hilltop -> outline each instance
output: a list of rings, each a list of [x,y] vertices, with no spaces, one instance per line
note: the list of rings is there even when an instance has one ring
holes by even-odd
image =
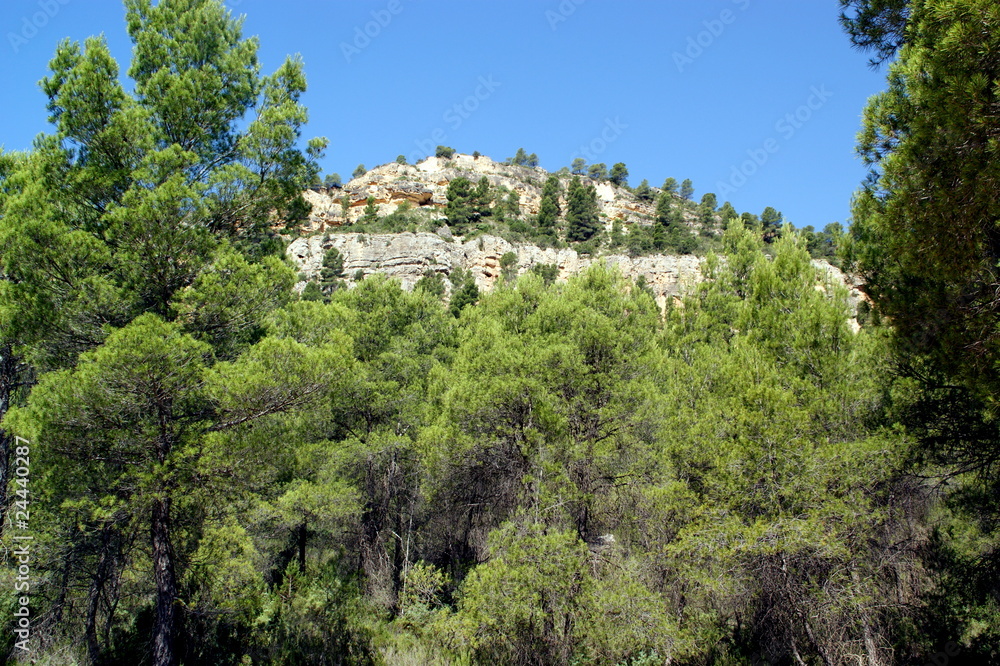
[[[377,272],[399,279],[405,289],[412,289],[425,274],[451,275],[456,269],[469,272],[479,289],[491,289],[505,272],[510,276],[544,268],[558,280],[564,280],[600,260],[617,267],[627,279],[640,280],[651,289],[660,307],[701,280],[701,256],[717,248],[727,219],[737,215],[728,202],[719,207],[710,194],[698,204],[679,193],[644,185],[634,188],[605,179],[570,173],[568,168],[552,174],[541,167],[498,162],[484,155],[455,154],[448,157],[431,156],[415,165],[394,162],[374,167],[343,185],[315,186],[303,193],[312,209],[301,235],[290,243],[287,253],[301,271],[298,289],[304,289],[309,280],[319,280],[325,256],[332,247],[339,253],[347,283]],[[581,242],[567,242],[570,189],[574,179],[590,193],[598,225],[591,235]],[[449,216],[449,191],[460,178],[482,189],[481,216],[459,230]],[[558,183],[558,213],[553,226],[547,229],[539,224],[546,181]],[[818,257],[815,262],[829,280],[847,285],[850,281],[830,261]],[[766,227],[755,214],[741,215],[748,226],[756,225],[762,235],[777,235],[778,229]],[[852,289],[854,303],[861,294]]]
[[[450,182],[461,177],[476,181],[486,177],[493,196],[490,205],[493,211],[504,205],[511,193],[517,194],[517,213],[520,218],[527,219],[537,216],[540,208],[544,183],[550,175],[556,175],[563,185],[559,203],[564,211],[566,204],[566,185],[574,175],[567,173],[551,174],[541,167],[521,166],[497,162],[486,156],[457,154],[449,158],[431,156],[415,165],[392,162],[378,166],[340,187],[317,187],[306,192],[305,196],[314,208],[307,227],[313,231],[323,231],[327,228],[358,224],[370,197],[374,198],[379,216],[387,216],[397,212],[404,203],[421,218],[441,221],[446,219],[447,190]],[[600,216],[606,221],[606,232],[611,233],[613,223],[651,225],[655,214],[653,198],[643,201],[626,187],[617,186],[609,181],[581,176],[582,183],[595,187]],[[690,213],[689,222],[693,225],[696,217]],[[678,204],[685,201],[677,195]],[[660,188],[651,188],[658,195]]]

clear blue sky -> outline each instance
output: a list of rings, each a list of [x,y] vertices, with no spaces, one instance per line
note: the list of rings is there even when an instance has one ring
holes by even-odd
[[[312,0],[233,0],[227,5],[246,17],[245,35],[259,35],[263,70],[273,72],[287,53],[303,55],[310,88],[305,98],[311,117],[307,133],[331,139],[322,169],[348,176],[359,162],[369,167],[393,160],[400,152],[411,158],[439,143],[502,160],[522,147],[539,155],[542,167],[555,171],[578,155],[609,164],[625,162],[633,185],[645,178],[657,186],[668,176],[693,179],[697,198],[711,190],[738,209],[757,213],[770,204],[798,227],[847,220],[851,195],[865,174],[853,151],[865,99],[883,88],[884,73],[868,69],[865,55],[852,51],[837,23],[837,0],[664,0],[660,2],[616,0]],[[29,148],[34,135],[48,130],[43,96],[37,86],[60,39],[104,33],[124,73],[130,53],[121,4],[111,0],[4,0],[0,5],[0,89],[0,143],[8,150]]]

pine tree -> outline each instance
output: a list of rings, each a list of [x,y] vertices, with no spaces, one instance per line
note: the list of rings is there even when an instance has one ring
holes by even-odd
[[[458,177],[450,182],[447,191],[448,200],[445,210],[449,225],[457,234],[465,234],[470,225],[478,224],[480,220],[491,214],[490,203],[489,180],[483,176],[475,186],[466,177]]]
[[[627,187],[628,170],[625,164],[621,162],[614,164],[610,170],[609,179],[612,183],[620,187]]]
[[[538,229],[547,234],[554,234],[555,227],[560,213],[559,198],[561,191],[560,180],[555,176],[550,176],[544,184],[537,221]]]
[[[566,215],[567,233],[567,241],[585,241],[591,238],[600,228],[599,213],[596,191],[593,186],[584,186],[578,177],[574,177],[570,182],[567,197],[567,211]]]
[[[529,156],[523,148],[518,148],[514,157],[508,158],[507,163],[516,166],[528,166]]]
[[[607,179],[608,173],[606,164],[602,163],[597,163],[591,165],[588,169],[588,177],[594,180],[602,180]]]
[[[717,198],[714,193],[707,193],[703,196],[698,208],[699,222],[704,230],[708,230],[716,226],[716,216]]]
[[[341,278],[344,276],[344,257],[336,247],[332,247],[324,253],[320,274],[321,280],[320,286],[324,295],[329,295],[339,287]]]
[[[780,236],[781,231],[783,224],[783,218],[780,212],[769,206],[765,208],[760,217],[760,221],[762,228],[764,241],[770,242]]]
[[[250,340],[260,337],[262,316],[290,297],[291,272],[266,253],[281,249],[268,241],[275,221],[294,226],[308,208],[299,193],[319,175],[315,161],[326,141],[312,140],[305,154],[298,149],[305,109],[297,102],[306,86],[301,61],[288,59],[273,76],[259,77],[256,40],[243,40],[239,25],[218,1],[129,1],[125,20],[135,49],[128,74],[134,82],[134,95],[120,84],[118,68],[102,38],[60,43],[43,85],[55,134],[40,138],[31,154],[6,175],[0,216],[0,330],[19,330],[40,381],[17,416],[21,429],[41,434],[50,466],[46,473],[49,496],[79,508],[65,518],[53,511],[53,531],[67,521],[65,550],[80,556],[66,563],[34,562],[39,571],[57,565],[66,584],[87,590],[99,600],[124,565],[118,556],[123,530],[132,529],[146,541],[151,583],[136,581],[137,594],[153,600],[150,635],[135,639],[151,647],[146,659],[157,666],[178,662],[174,646],[184,593],[178,586],[188,543],[174,530],[199,457],[192,450],[211,451],[205,427],[222,426],[234,413],[207,395],[206,373],[222,371],[220,358],[243,358]],[[102,608],[98,603],[73,621],[93,658],[100,658],[100,635],[95,631]],[[278,376],[246,383],[264,396]],[[67,394],[61,382],[71,382],[79,390]],[[9,329],[7,319],[32,323]]]
[[[373,224],[379,220],[378,209],[375,198],[373,196],[369,196],[366,201],[366,205],[362,215],[357,222],[363,225]]]
[[[647,179],[643,179],[633,192],[640,201],[649,202],[654,200],[654,196]]]

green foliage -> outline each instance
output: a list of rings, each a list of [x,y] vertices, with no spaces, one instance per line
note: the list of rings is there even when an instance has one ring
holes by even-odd
[[[728,589],[740,589],[757,626],[750,632],[769,636],[768,654],[776,655],[808,640],[805,631],[830,637],[832,631],[858,632],[863,628],[871,635],[893,633],[893,624],[879,622],[880,611],[868,604],[895,578],[892,569],[881,566],[890,550],[914,567],[914,554],[888,544],[878,557],[857,539],[862,534],[875,534],[896,508],[880,503],[876,479],[898,465],[902,457],[886,446],[889,433],[871,432],[861,424],[877,405],[877,386],[861,379],[865,371],[853,366],[857,354],[871,354],[871,340],[851,334],[847,327],[844,291],[838,290],[832,299],[816,289],[818,277],[805,250],[788,237],[777,242],[775,259],[767,260],[753,234],[732,224],[724,237],[728,257],[724,265],[710,256],[707,269],[712,278],[683,309],[673,310],[667,348],[676,349],[688,335],[703,340],[703,357],[694,348],[677,354],[678,370],[693,377],[709,373],[715,383],[706,393],[683,379],[674,386],[682,392],[673,398],[690,406],[691,414],[718,414],[713,425],[688,427],[683,412],[669,428],[677,443],[671,456],[703,506],[715,506],[678,533],[676,556],[687,559],[689,553],[715,551],[705,565],[719,577],[703,579],[705,602],[715,606]],[[778,638],[779,615],[796,607],[810,620]],[[849,638],[818,644],[828,660],[847,659]],[[809,498],[820,487],[834,493],[818,504]],[[849,597],[828,596],[833,588],[851,590]],[[875,513],[857,512],[861,505],[882,507]],[[731,551],[715,549],[722,543],[741,544]],[[730,520],[733,511],[750,519]],[[710,321],[718,322],[718,328],[701,328]]]
[[[682,199],[690,200],[694,192],[694,188],[690,179],[685,179],[680,186],[679,193]]]
[[[776,238],[780,236],[784,222],[782,214],[769,206],[765,208],[760,217],[760,222],[763,233],[763,237],[766,242],[773,242]]]
[[[848,34],[853,45],[862,50],[875,52],[870,62],[873,67],[889,61],[906,41],[905,31],[909,14],[912,10],[910,0],[839,0],[841,10],[840,23]]]
[[[857,150],[871,172],[852,202],[853,222],[843,248],[849,267],[855,271],[872,303],[871,320],[891,323],[894,349],[900,374],[914,384],[900,418],[921,443],[918,473],[950,478],[947,505],[958,513],[950,514],[931,565],[944,580],[977,580],[995,570],[998,498],[996,441],[998,369],[996,286],[996,222],[1000,211],[995,193],[1000,177],[997,158],[996,82],[1000,74],[1000,7],[981,0],[842,3],[843,23],[855,45],[874,52],[873,63],[891,62],[885,91],[871,98],[864,112]],[[971,659],[995,659],[998,631],[996,618],[1000,600],[995,586],[980,587],[970,581],[965,590],[945,592],[926,629],[945,640],[964,641]],[[970,540],[968,530],[985,532]]]
[[[339,572],[337,562],[333,561],[311,576],[300,572],[292,565],[285,571],[283,588],[265,596],[261,614],[255,620],[256,652],[270,664],[323,664],[332,662],[329,656],[336,655],[337,663],[365,666],[374,666],[379,663],[370,626],[376,613],[360,598],[358,582]]]
[[[614,164],[611,169],[608,178],[612,183],[620,187],[627,187],[628,170],[625,164],[621,162]]]
[[[444,297],[445,292],[445,287],[444,278],[442,274],[430,268],[428,268],[417,282],[415,286],[415,290],[422,290],[438,298]]]
[[[531,267],[530,271],[538,276],[542,279],[545,286],[550,286],[554,283],[559,274],[559,267],[555,264],[536,264]]]
[[[706,193],[703,197],[698,207],[698,217],[703,233],[711,232],[717,225],[716,206],[717,208],[717,199],[715,193]]]
[[[344,275],[344,257],[336,247],[330,247],[324,254],[319,283],[309,282],[316,285],[313,289],[308,284],[304,290],[301,297],[305,300],[318,300],[317,293],[320,299],[326,299],[342,285],[341,280]]]
[[[647,202],[652,202],[654,199],[654,195],[647,179],[643,179],[639,185],[635,188],[633,193],[640,201]]]
[[[447,190],[447,202],[445,210],[449,226],[456,234],[462,235],[468,232],[485,217],[491,214],[489,206],[490,201],[488,180],[483,176],[475,187],[467,178],[459,177],[450,181]]]
[[[301,293],[300,298],[305,301],[322,301],[326,299],[322,289],[318,283],[314,281],[309,281],[306,285]]]
[[[678,185],[676,180],[672,177],[667,177],[662,186],[662,190],[671,194],[676,194],[678,191]]]
[[[655,299],[655,295],[648,283],[647,279],[645,275],[641,275],[635,280],[635,285],[636,289],[644,293],[650,297]]]
[[[729,225],[703,263],[704,280],[659,310],[645,277],[631,281],[600,261],[563,283],[556,264],[537,264],[515,280],[516,253],[500,256],[503,285],[481,295],[469,270],[426,271],[411,293],[379,273],[343,289],[344,257],[331,248],[300,299],[272,227],[303,218],[298,188],[315,178],[319,142],[300,154],[302,64],[290,59],[273,77],[259,77],[255,48],[219,3],[198,0],[127,1],[127,24],[135,45],[129,94],[102,39],[60,44],[44,86],[56,131],[25,154],[0,154],[0,395],[5,453],[12,433],[31,441],[32,576],[40,662],[190,664],[449,663],[559,664],[926,663],[951,640],[967,658],[995,662],[997,645],[994,319],[990,233],[996,189],[991,90],[1000,16],[986,0],[906,4],[907,35],[887,93],[872,100],[861,149],[876,170],[858,199],[850,239],[838,225],[795,233],[773,209],[739,218],[727,203],[718,212]],[[636,253],[693,249],[691,194],[667,179],[651,225],[614,223],[610,242]],[[489,215],[530,237],[515,194],[458,178],[449,185],[447,214],[459,231],[483,231]],[[575,176],[566,191],[566,237],[593,253],[603,240],[595,190]],[[812,265],[812,256],[832,257],[843,240],[873,299],[859,306],[856,331],[846,290]],[[891,48],[895,3],[851,3],[865,40]],[[551,177],[543,189],[539,237],[557,241],[559,181]],[[15,568],[0,568],[0,623],[13,623]],[[423,217],[403,206],[364,230],[409,228]],[[704,222],[719,202],[705,194],[699,207]]]
[[[658,621],[644,621],[644,611],[652,610],[656,603],[645,603],[650,593],[640,584],[624,585],[615,590],[595,579],[587,547],[573,533],[544,529],[539,525],[518,526],[507,524],[490,536],[491,558],[471,573],[462,586],[458,606],[454,615],[439,621],[446,641],[453,650],[469,654],[476,663],[539,664],[594,663],[613,663],[626,660],[653,646],[670,649],[669,635],[673,629],[662,615]]]
[[[365,168],[364,164],[359,164],[352,173],[352,179],[356,179],[359,178],[367,173],[367,169]]]
[[[534,153],[528,155],[523,148],[519,148],[514,157],[508,158],[505,163],[510,165],[532,167],[537,167],[539,163],[538,156]]]
[[[263,335],[263,322],[268,313],[288,303],[291,297],[291,288],[295,280],[292,270],[275,257],[268,257],[259,263],[251,263],[243,256],[229,248],[223,247],[217,253],[210,264],[200,273],[191,286],[178,294],[171,304],[171,310],[183,324],[186,331],[212,345],[215,355],[221,358],[230,358],[258,340]]]
[[[439,158],[447,159],[451,159],[455,153],[455,149],[447,146],[439,145],[435,151],[435,156]]]
[[[396,159],[396,163],[402,165],[406,165],[407,163],[407,159],[405,155],[401,154],[399,155],[398,155]]]
[[[588,177],[594,180],[603,180],[608,178],[608,173],[606,164],[602,163],[590,165],[587,172]]]
[[[399,597],[400,618],[409,621],[418,626],[430,620],[434,611],[443,606],[445,599],[444,595],[445,589],[449,582],[449,576],[432,565],[418,561],[409,568],[403,578],[403,586]]]
[[[475,281],[471,273],[460,269],[456,269],[448,276],[453,286],[449,307],[451,314],[455,317],[459,317],[463,309],[476,303],[480,297],[480,293]]]
[[[654,225],[651,233],[645,229],[633,228],[629,235],[628,243],[631,253],[635,256],[654,250],[662,252],[667,251],[683,254],[692,254],[698,247],[698,240],[684,221],[681,202],[675,202],[672,194],[665,190],[658,195],[656,202]],[[714,223],[714,216],[707,220],[702,217],[699,221],[704,225]]]
[[[17,340],[38,381],[24,407],[6,416],[23,431],[43,434],[51,453],[47,485],[38,487],[36,510],[50,512],[54,548],[34,563],[36,572],[60,582],[33,600],[66,611],[55,635],[71,636],[93,662],[118,652],[121,661],[174,662],[178,599],[190,598],[176,586],[183,580],[190,535],[198,531],[201,514],[188,502],[189,491],[228,478],[212,466],[200,467],[210,446],[206,429],[226,430],[239,410],[214,398],[216,368],[241,367],[277,349],[263,336],[262,323],[269,311],[289,301],[294,274],[273,254],[283,249],[271,228],[280,223],[291,232],[309,211],[300,191],[319,177],[316,163],[326,140],[301,141],[307,110],[298,102],[306,87],[301,60],[288,59],[270,76],[260,76],[256,40],[242,39],[240,25],[218,1],[158,2],[127,1],[125,24],[134,45],[127,92],[103,38],[60,42],[42,85],[55,133],[40,137],[30,155],[2,161],[4,192],[0,206],[2,344]],[[293,378],[285,392],[258,381],[249,382],[262,396],[246,402],[263,410],[243,424],[293,406],[301,384]],[[4,387],[21,370],[4,347]],[[117,611],[122,579],[131,582],[129,609]],[[80,390],[70,397],[57,382],[70,381]],[[144,534],[143,553],[133,554],[130,544]],[[74,448],[65,442],[85,436],[90,444]],[[268,399],[279,394],[291,400],[282,408]],[[0,412],[8,410],[10,394],[4,394]],[[288,379],[273,371],[273,382]]]
[[[558,177],[554,176],[550,176],[546,181],[543,189],[537,221],[540,232],[550,235],[554,235],[555,229],[560,213],[559,199],[561,192],[561,186]]]
[[[810,226],[805,227],[799,232],[806,243],[806,247],[812,257],[826,260],[835,265],[840,266],[840,259],[838,255],[838,249],[842,244],[845,234],[842,226],[838,223],[827,224],[822,231],[817,232]]]
[[[573,159],[570,169],[571,175],[584,175],[586,167],[586,159],[579,157]]]
[[[342,187],[342,181],[341,176],[337,173],[330,173],[325,176],[323,182],[324,186],[328,188],[337,187]]]
[[[358,219],[358,224],[365,225],[371,225],[379,222],[378,207],[375,199],[372,195],[366,198],[366,204],[362,216]]]
[[[571,241],[585,241],[589,239],[599,230],[600,226],[596,191],[592,185],[584,186],[578,176],[574,177],[570,182],[567,194],[566,230],[566,240]]]
[[[511,282],[517,278],[517,264],[518,258],[516,252],[509,251],[500,257],[501,276],[505,282]]]
[[[344,260],[343,256],[336,247],[332,247],[324,253],[322,264],[321,276],[324,281],[339,279],[344,276]]]
[[[518,193],[507,188],[501,185],[496,190],[492,197],[496,205],[492,208],[492,214],[498,224],[507,224],[513,231],[515,226],[522,225],[522,229],[526,231],[529,227],[521,222],[520,201],[520,197]]]
[[[726,201],[718,210],[723,226],[728,226],[730,220],[740,217],[739,215],[729,201]]]

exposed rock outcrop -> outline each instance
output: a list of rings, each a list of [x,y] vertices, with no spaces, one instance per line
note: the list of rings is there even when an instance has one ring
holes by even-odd
[[[496,162],[487,157],[456,154],[450,159],[430,157],[416,165],[389,163],[374,168],[340,188],[323,188],[307,191],[304,197],[314,208],[304,231],[319,231],[328,226],[352,225],[360,218],[369,197],[374,199],[380,216],[391,214],[405,201],[414,207],[428,209],[443,218],[448,184],[460,176],[475,182],[485,176],[494,192],[501,187],[518,194],[520,212],[524,217],[537,215],[541,201],[542,188],[549,173],[541,168],[508,165]],[[654,215],[653,203],[638,200],[630,191],[606,181],[595,182],[585,178],[585,182],[594,182],[599,205],[609,227],[616,220],[626,223],[648,224]]]
[[[500,259],[510,251],[518,257],[514,269],[519,275],[542,263],[558,267],[558,281],[577,274],[599,260],[618,268],[626,278],[634,280],[643,275],[661,308],[672,298],[680,296],[703,279],[700,258],[690,255],[650,255],[644,256],[604,255],[596,259],[569,249],[545,249],[525,244],[513,244],[497,236],[485,235],[466,241],[453,237],[444,219],[448,183],[462,176],[474,182],[485,176],[493,192],[505,190],[516,193],[521,216],[529,219],[539,212],[543,184],[550,174],[541,168],[500,164],[487,157],[456,154],[449,158],[430,157],[416,165],[390,163],[379,166],[339,188],[321,188],[303,193],[313,210],[304,231],[314,234],[296,239],[288,248],[288,254],[308,280],[319,276],[324,252],[334,246],[343,254],[345,275],[384,273],[401,281],[403,287],[410,290],[428,269],[447,275],[457,268],[470,270],[480,288],[489,291],[501,275]],[[352,225],[360,218],[369,198],[373,199],[380,216],[392,214],[404,203],[415,209],[427,211],[425,218],[437,232],[387,234],[323,233],[327,227]],[[609,232],[615,221],[643,225],[652,223],[655,211],[653,203],[605,180],[583,180],[595,186],[599,208]],[[845,274],[825,261],[814,261],[829,283],[846,285],[852,309],[865,297]],[[694,227],[696,216],[689,205],[684,210],[685,220]],[[651,187],[654,196],[660,191]]]
[[[512,252],[518,257],[514,268],[520,275],[538,264],[555,264],[558,268],[558,280],[564,280],[583,271],[593,263],[602,261],[618,268],[625,277],[632,279],[644,276],[662,308],[668,299],[681,294],[701,280],[700,259],[691,255],[675,256],[655,255],[632,258],[624,255],[611,255],[594,259],[570,249],[545,249],[530,245],[514,245],[503,239],[492,236],[482,236],[467,242],[449,241],[434,233],[411,233],[372,235],[349,233],[338,233],[299,238],[289,245],[288,254],[308,279],[318,276],[325,251],[335,246],[344,257],[344,272],[350,277],[360,270],[364,275],[380,272],[400,280],[404,288],[411,289],[428,268],[446,275],[456,268],[470,269],[480,289],[491,290],[501,275],[500,260],[505,253]]]

